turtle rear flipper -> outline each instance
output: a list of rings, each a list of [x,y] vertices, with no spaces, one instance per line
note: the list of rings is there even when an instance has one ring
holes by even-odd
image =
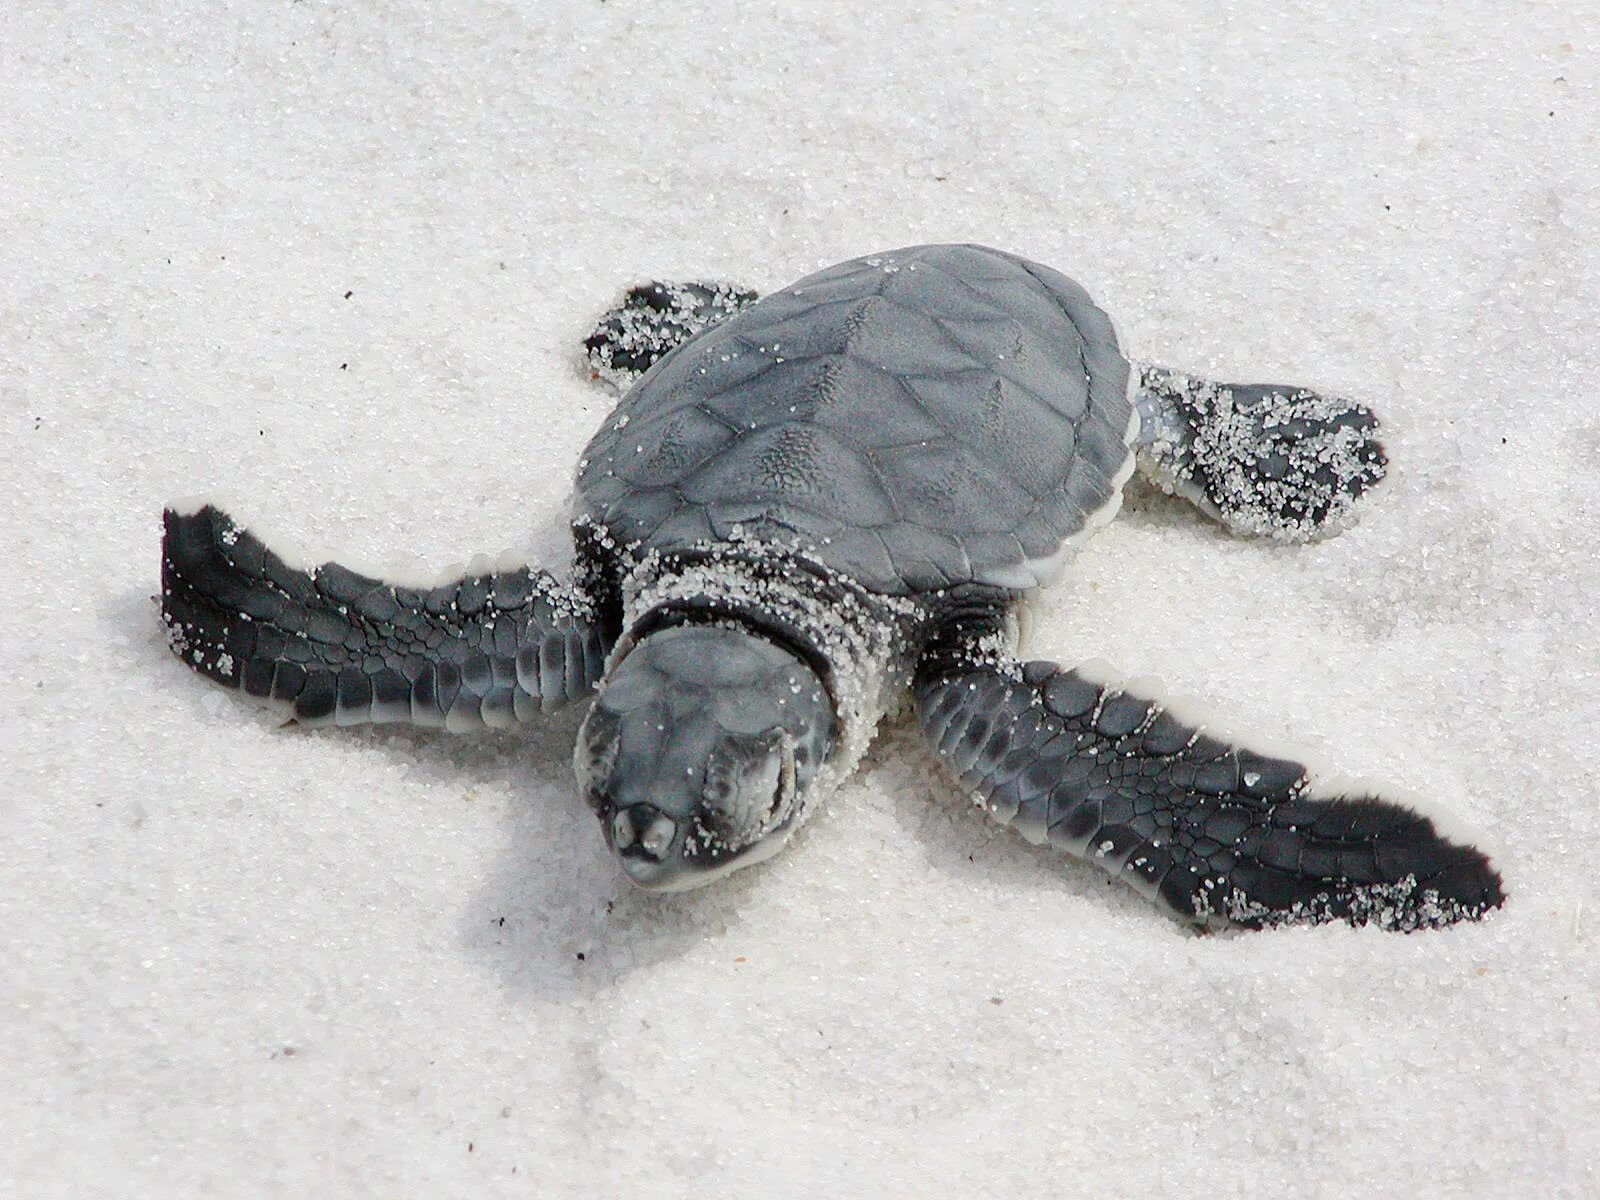
[[[975,653],[931,659],[919,673],[914,693],[921,727],[945,763],[991,815],[1029,838],[1089,859],[1181,918],[1206,926],[1268,927],[1339,920],[1406,932],[1480,917],[1503,902],[1501,879],[1486,856],[1431,817],[1357,787],[1319,786],[1302,763],[1218,739],[1151,696],[1109,683],[1091,666],[1068,671],[1048,662],[1021,662]]]
[[[1136,397],[1140,418],[1137,457],[1141,471],[1163,490],[1186,499],[1236,533],[1300,542],[1337,532],[1355,521],[1355,505],[1386,477],[1388,460],[1378,437],[1378,419],[1365,405],[1287,385],[1226,385],[1192,377],[1163,367],[1142,367]]]
[[[309,724],[405,723],[459,730],[512,725],[588,692],[600,675],[609,644],[587,598],[536,568],[473,571],[428,589],[383,582],[332,563],[307,568],[292,564],[214,505],[165,510],[162,567],[162,607],[172,649],[185,664],[222,684],[289,705],[296,720]]]
[[[604,313],[584,344],[591,375],[624,392],[660,358],[682,343],[756,302],[757,292],[726,282],[656,282],[635,286],[626,292],[621,303]]]

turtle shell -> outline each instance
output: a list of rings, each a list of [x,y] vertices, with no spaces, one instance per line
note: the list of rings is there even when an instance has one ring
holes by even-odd
[[[578,474],[575,516],[599,523],[624,546],[665,551],[742,536],[797,546],[879,594],[910,595],[973,582],[1015,589],[1032,587],[1053,575],[1068,539],[1112,515],[1131,465],[1129,371],[1109,319],[1077,284],[1052,269],[975,245],[930,245],[861,257],[808,276],[677,347],[637,381],[589,444]]]

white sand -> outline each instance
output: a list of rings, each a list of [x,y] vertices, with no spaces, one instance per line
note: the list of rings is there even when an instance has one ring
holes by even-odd
[[[1593,1],[1127,5],[583,2],[212,4],[12,0],[0,20],[0,418],[6,483],[0,873],[0,1194],[7,1197],[508,1196],[1600,1196],[1600,655],[1595,614],[1600,580],[1600,110]],[[608,403],[579,376],[575,343],[626,282],[707,272],[772,287],[831,260],[916,241],[980,239],[1071,272],[1109,308],[1134,352],[1223,378],[1303,380],[1371,400],[1392,423],[1401,478],[1358,529],[1300,550],[1237,540],[1144,490],[1042,604],[1034,651],[1069,660],[1093,654],[1207,700],[1233,722],[1448,805],[1498,847],[1512,901],[1486,924],[1411,938],[1337,928],[1197,940],[1100,875],[988,827],[932,778],[908,732],[882,739],[864,771],[776,861],[703,893],[655,899],[629,891],[570,782],[571,715],[529,738],[288,731],[167,657],[153,608],[161,501],[225,486],[240,510],[318,551],[443,563],[483,550],[550,548],[575,457]]]

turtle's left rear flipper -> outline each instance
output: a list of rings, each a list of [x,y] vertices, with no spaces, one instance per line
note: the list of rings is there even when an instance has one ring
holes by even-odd
[[[1500,876],[1484,854],[1434,818],[1356,787],[1318,785],[1303,764],[1213,737],[1151,696],[1109,682],[1093,667],[1066,670],[1046,662],[1025,663],[975,652],[933,657],[919,672],[914,695],[921,727],[948,767],[991,815],[1029,838],[1089,859],[1186,921],[1256,928],[1340,920],[1407,932],[1480,917],[1503,902]]]
[[[608,645],[588,599],[536,568],[474,571],[431,588],[409,588],[367,577],[333,563],[304,567],[287,560],[217,507],[206,505],[165,510],[162,565],[162,607],[171,647],[184,663],[220,683],[289,705],[296,720],[310,724],[406,723],[459,730],[508,726],[588,692],[599,677]]]
[[[1136,458],[1143,473],[1161,489],[1186,499],[1236,533],[1298,543],[1336,533],[1351,524],[1389,472],[1377,417],[1363,404],[1293,386],[1222,384],[1150,365],[1138,369],[1136,400],[1140,421]]]

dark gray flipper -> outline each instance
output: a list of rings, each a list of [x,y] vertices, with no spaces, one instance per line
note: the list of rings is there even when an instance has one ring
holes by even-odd
[[[621,303],[604,314],[584,343],[592,376],[606,381],[624,391],[655,362],[688,339],[756,302],[757,292],[725,282],[654,282],[629,289]]]
[[[1500,876],[1483,853],[1439,829],[1434,819],[1358,788],[1327,791],[1313,783],[1305,765],[1213,738],[1149,697],[1104,682],[1092,668],[1065,670],[1049,662],[1020,663],[1004,655],[971,652],[934,654],[919,672],[914,693],[921,727],[948,767],[991,815],[1029,838],[1090,859],[1182,919],[1204,925],[1258,928],[1340,920],[1407,932],[1480,917],[1503,902]]]
[[[1141,367],[1136,401],[1140,416],[1137,456],[1141,470],[1165,491],[1183,497],[1237,533],[1299,542],[1335,532],[1354,522],[1353,506],[1386,476],[1387,458],[1377,436],[1378,422],[1371,410],[1360,404],[1285,385],[1229,385],[1213,383],[1159,367]]]
[[[220,683],[290,705],[296,720],[310,724],[406,723],[460,730],[511,725],[589,692],[599,677],[609,645],[588,599],[539,570],[480,571],[432,588],[397,587],[330,563],[306,569],[292,564],[210,504],[186,511],[169,508],[164,514],[162,605],[172,649],[187,665]]]

